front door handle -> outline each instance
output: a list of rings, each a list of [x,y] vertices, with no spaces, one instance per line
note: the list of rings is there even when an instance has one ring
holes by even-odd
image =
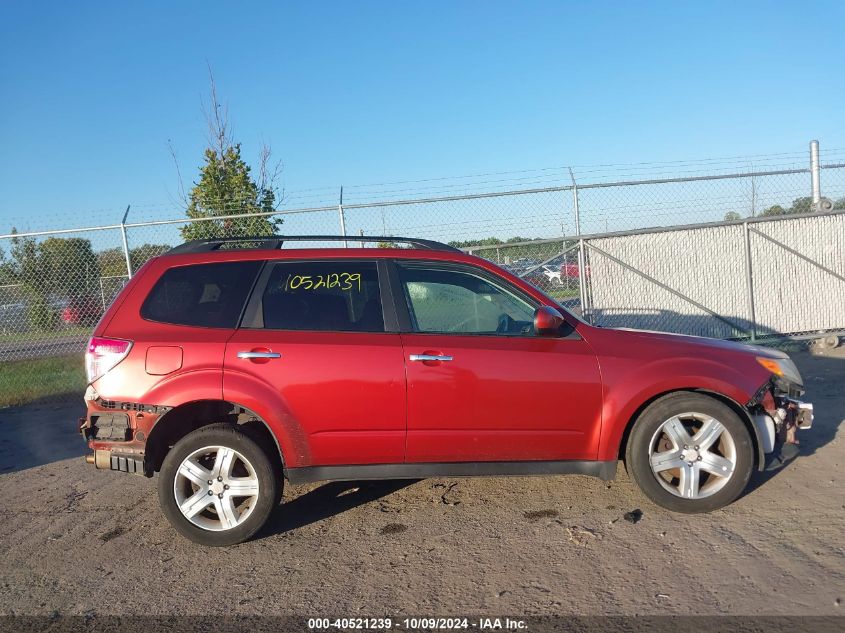
[[[446,355],[422,354],[410,354],[409,357],[410,361],[419,361],[423,362],[428,361],[452,361],[454,357]]]
[[[276,352],[248,351],[240,351],[236,354],[238,358],[247,360],[254,359],[272,359],[281,358],[281,354]]]

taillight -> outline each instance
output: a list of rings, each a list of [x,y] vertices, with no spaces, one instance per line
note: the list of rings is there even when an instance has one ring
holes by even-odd
[[[89,341],[86,356],[86,369],[88,382],[92,383],[110,370],[126,357],[132,346],[132,341],[99,337],[92,337]]]

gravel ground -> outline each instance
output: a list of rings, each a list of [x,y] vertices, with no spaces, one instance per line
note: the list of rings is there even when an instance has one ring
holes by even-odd
[[[836,350],[826,357],[795,354],[816,409],[815,429],[800,434],[802,454],[778,471],[755,476],[748,494],[729,507],[708,515],[691,516],[669,513],[647,502],[620,468],[619,479],[609,484],[586,477],[500,478],[287,486],[283,504],[259,539],[228,549],[202,549],[175,535],[159,512],[153,479],[96,471],[81,459],[85,449],[74,430],[79,403],[44,403],[0,411],[0,514],[3,518],[0,551],[0,615],[89,615],[294,614],[302,616],[365,616],[501,614],[772,614],[843,615],[845,596],[845,500],[842,490],[845,449],[839,429],[845,415],[845,353]]]

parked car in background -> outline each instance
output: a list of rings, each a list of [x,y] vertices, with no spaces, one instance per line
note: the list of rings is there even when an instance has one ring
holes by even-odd
[[[27,306],[25,302],[15,302],[0,305],[0,335],[10,334],[27,330]]]
[[[561,265],[560,270],[562,277],[577,280],[579,277],[579,267],[578,263],[572,262],[566,262]],[[584,270],[586,279],[590,277],[590,266],[585,266]]]
[[[164,514],[181,535],[208,546],[242,542],[257,532],[280,502],[283,482],[471,476],[581,474],[612,480],[620,458],[644,494],[659,506],[683,513],[707,512],[728,505],[744,491],[754,469],[763,469],[790,429],[812,425],[812,406],[797,399],[804,393],[801,375],[789,357],[780,351],[721,340],[595,327],[578,319],[537,288],[492,263],[436,242],[403,238],[320,238],[324,240],[405,243],[411,248],[280,248],[302,236],[192,241],[146,263],[119,294],[95,328],[87,348],[87,414],[79,427],[92,452],[87,459],[98,468],[158,477],[158,494]]]
[[[542,269],[544,275],[549,282],[557,282],[558,285],[562,285],[562,270],[555,270],[548,266],[543,266]]]
[[[101,299],[96,296],[74,296],[62,304],[59,314],[63,326],[93,326],[99,320],[103,313],[103,307]]]

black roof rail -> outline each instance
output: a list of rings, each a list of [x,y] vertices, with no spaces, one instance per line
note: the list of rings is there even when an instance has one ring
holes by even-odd
[[[236,237],[193,240],[172,248],[166,254],[176,254],[208,252],[218,250],[225,245],[242,243],[255,244],[244,248],[279,249],[285,242],[304,241],[357,242],[405,243],[419,249],[454,252],[462,252],[461,250],[444,243],[431,240],[404,237],[316,235],[274,235],[271,236]],[[230,247],[224,250],[232,250]]]

